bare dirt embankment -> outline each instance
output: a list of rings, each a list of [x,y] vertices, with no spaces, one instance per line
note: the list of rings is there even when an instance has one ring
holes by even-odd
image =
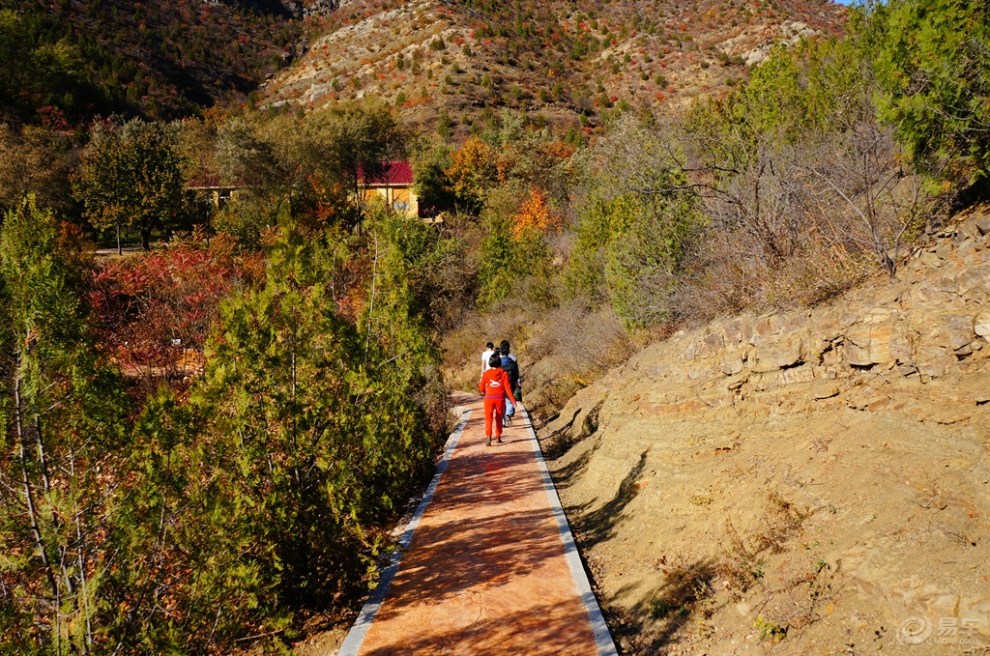
[[[895,280],[875,282],[819,308],[770,315],[733,317],[675,335],[646,349],[574,397],[540,433],[557,485],[618,643],[626,654],[897,654],[914,655],[990,653],[990,233],[990,213],[985,209],[965,215],[904,265]]]

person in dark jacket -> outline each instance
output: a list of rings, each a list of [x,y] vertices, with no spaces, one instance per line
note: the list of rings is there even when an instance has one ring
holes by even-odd
[[[517,402],[522,399],[520,382],[521,378],[516,357],[511,351],[510,343],[506,340],[502,340],[497,352],[501,355],[501,367],[508,375],[510,386],[513,393],[513,403]],[[506,423],[508,423],[514,412],[509,412],[508,405],[504,414]]]

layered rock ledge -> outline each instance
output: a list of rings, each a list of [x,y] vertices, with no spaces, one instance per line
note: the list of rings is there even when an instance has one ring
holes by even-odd
[[[990,343],[990,216],[984,208],[961,218],[903,265],[895,280],[877,280],[819,308],[727,318],[656,343],[578,394],[540,431],[562,498],[625,653],[760,654],[779,641],[788,653],[856,653],[955,654],[990,650]]]

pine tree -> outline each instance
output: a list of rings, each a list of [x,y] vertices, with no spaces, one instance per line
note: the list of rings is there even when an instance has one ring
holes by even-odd
[[[106,542],[115,500],[112,492],[120,474],[118,454],[124,444],[121,414],[124,409],[118,380],[93,342],[85,305],[79,297],[84,275],[77,256],[72,256],[52,214],[38,210],[31,197],[16,210],[8,212],[0,235],[0,279],[3,285],[3,431],[0,442],[0,568],[6,572],[0,592],[0,639],[14,641],[25,652],[94,654],[103,635],[97,619],[100,608],[100,589],[107,557]]]

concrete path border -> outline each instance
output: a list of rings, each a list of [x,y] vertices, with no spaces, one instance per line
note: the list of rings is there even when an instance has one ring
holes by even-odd
[[[545,490],[560,533],[560,537],[564,545],[565,558],[584,605],[588,613],[598,648],[599,656],[617,656],[617,651],[596,597],[593,592],[588,578],[553,481],[545,462],[537,437],[528,413],[520,403],[519,407],[527,421],[529,435],[538,466],[542,474]]]

